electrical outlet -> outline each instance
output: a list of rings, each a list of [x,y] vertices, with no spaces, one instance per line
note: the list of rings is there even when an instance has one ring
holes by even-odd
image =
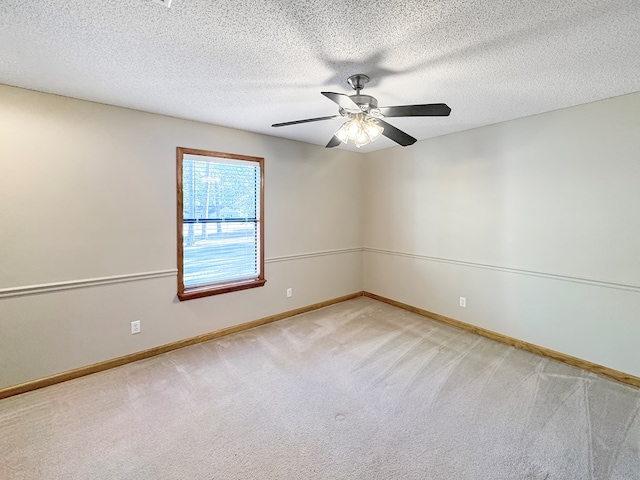
[[[459,303],[460,307],[466,308],[466,297],[460,297],[460,299]]]
[[[287,288],[286,293],[286,297],[288,298],[292,297],[292,288]]]
[[[136,334],[141,332],[141,320],[131,321],[131,334]]]

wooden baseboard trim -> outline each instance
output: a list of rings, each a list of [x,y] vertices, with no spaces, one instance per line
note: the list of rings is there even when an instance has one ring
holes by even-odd
[[[266,317],[212,332],[207,333],[127,355],[53,375],[47,377],[0,389],[0,399],[6,398],[42,388],[113,368],[159,355],[175,350],[246,330],[339,303],[362,296],[365,292],[357,292],[352,294],[328,300]]]
[[[219,330],[123,356],[21,384],[0,389],[0,399],[6,398],[74,379],[166,353],[175,350],[253,328],[359,297],[365,296],[398,307],[429,318],[541,356],[547,357],[617,381],[629,385],[640,388],[640,377],[635,376],[533,344],[504,335],[451,318],[365,291],[332,299]]]
[[[628,385],[640,388],[640,377],[622,372],[575,357],[520,340],[435,313],[365,291],[363,295],[370,298],[407,310],[429,318],[485,337],[541,356],[550,358],[564,363]]]

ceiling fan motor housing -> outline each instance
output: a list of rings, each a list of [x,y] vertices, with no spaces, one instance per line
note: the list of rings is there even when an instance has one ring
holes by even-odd
[[[377,109],[378,104],[377,99],[369,95],[359,94],[348,96],[352,101],[360,107],[360,111],[353,111],[348,108],[341,108],[339,113],[362,113],[360,112],[369,113],[373,109]]]

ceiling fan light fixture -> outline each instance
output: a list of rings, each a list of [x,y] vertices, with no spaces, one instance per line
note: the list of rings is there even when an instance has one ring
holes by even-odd
[[[369,118],[363,114],[357,114],[350,117],[350,119],[345,122],[335,134],[336,137],[342,142],[346,144],[349,140],[353,141],[356,147],[359,148],[377,139],[382,134],[383,129],[375,119]]]

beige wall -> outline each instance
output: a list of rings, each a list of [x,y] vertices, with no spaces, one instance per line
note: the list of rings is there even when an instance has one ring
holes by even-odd
[[[198,123],[13,88],[0,85],[0,347],[0,388],[5,387],[355,292],[362,290],[361,158],[358,154]],[[265,225],[266,287],[185,302],[176,301],[176,242],[175,153],[176,145],[265,157]],[[16,288],[97,279],[102,282],[108,276],[116,283],[51,292],[16,295]],[[130,321],[142,320],[142,334],[130,335]],[[286,299],[285,290],[293,287],[294,297]],[[134,275],[134,280],[125,282],[124,275]]]
[[[424,141],[409,148],[393,148],[362,156],[357,154],[183,120],[0,86],[0,388],[13,385],[365,289],[372,292],[635,375],[640,375],[640,188],[640,116],[640,93]],[[175,146],[191,147],[265,157],[267,285],[261,288],[185,302],[176,301],[175,188]],[[40,293],[37,285],[81,281],[79,288]],[[113,284],[82,286],[83,281],[113,277]],[[142,319],[142,335],[129,334],[131,320]],[[459,296],[467,297],[467,309],[458,307]],[[294,298],[285,298],[286,287],[294,288]],[[16,295],[18,287],[32,288],[27,294]]]
[[[365,258],[365,290],[619,370],[640,376],[640,127],[640,93],[611,99],[420,142],[410,148],[393,148],[368,155],[365,168]],[[459,307],[459,296],[467,297],[467,308]]]

